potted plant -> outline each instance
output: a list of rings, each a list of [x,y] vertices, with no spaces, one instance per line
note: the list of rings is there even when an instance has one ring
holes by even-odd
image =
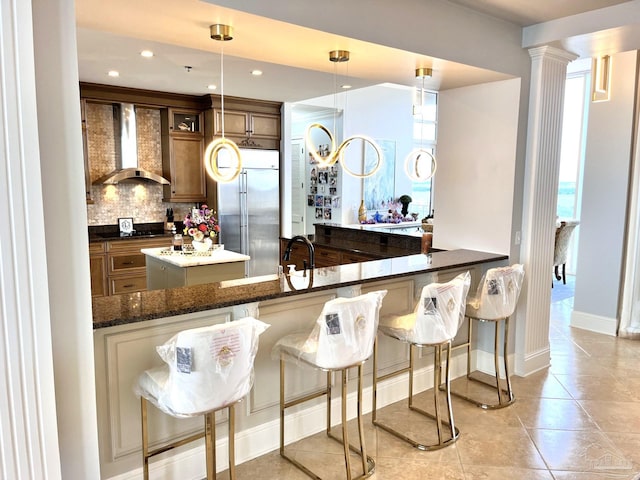
[[[408,207],[410,202],[411,204],[412,200],[412,199],[409,195],[405,194],[399,198],[399,201],[402,205],[401,213],[405,218],[408,214]]]

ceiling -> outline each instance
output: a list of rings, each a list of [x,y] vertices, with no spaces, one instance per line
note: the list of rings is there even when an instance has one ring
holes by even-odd
[[[418,84],[413,72],[417,65],[432,65],[434,76],[425,80],[425,88],[440,90],[510,78],[504,74],[344,37],[225,8],[197,0],[76,0],[77,36],[80,81],[197,95],[220,92],[221,68],[224,67],[224,95],[288,102],[294,102],[334,93],[337,84],[348,83],[357,88],[386,83],[409,86]],[[611,0],[451,0],[456,3],[520,25],[527,25],[623,2]],[[217,42],[209,38],[209,24],[223,22],[235,26],[234,39],[229,42]],[[327,51],[332,49],[348,49],[351,53],[351,61],[344,63],[331,63]],[[153,58],[142,58],[139,53],[145,49],[153,50]],[[118,79],[106,76],[111,69],[121,73]],[[264,74],[258,77],[249,74],[256,68]],[[209,84],[217,85],[217,90],[206,89]],[[221,66],[220,57],[221,52],[225,61]]]

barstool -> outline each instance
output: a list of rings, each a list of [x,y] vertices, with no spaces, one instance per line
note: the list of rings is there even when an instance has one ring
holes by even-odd
[[[515,264],[511,266],[489,269],[482,278],[475,297],[469,299],[466,308],[466,315],[469,320],[467,342],[456,346],[454,349],[467,348],[467,379],[496,390],[498,399],[497,403],[486,403],[480,400],[472,398],[459,392],[452,391],[453,395],[468,401],[484,409],[494,409],[503,408],[513,403],[515,398],[512,388],[508,364],[509,326],[509,320],[516,307],[524,276],[524,269],[522,264]],[[495,385],[471,376],[471,350],[473,327],[473,321],[494,323],[494,367]],[[501,322],[504,322],[503,355],[503,365],[505,376],[506,389],[502,388],[500,374],[499,328]]]
[[[372,423],[421,450],[436,450],[452,444],[457,440],[460,431],[455,427],[449,387],[450,381],[450,363],[451,343],[464,319],[464,308],[470,284],[470,273],[466,272],[445,283],[432,283],[423,287],[419,301],[413,313],[408,315],[383,317],[380,321],[378,331],[392,338],[409,344],[409,366],[378,377],[378,345],[377,338],[374,346],[373,377],[373,404]],[[410,410],[434,420],[436,424],[438,439],[437,443],[427,444],[414,439],[377,418],[377,382],[402,374],[409,371],[409,385],[408,406]],[[414,405],[414,359],[415,348],[434,346],[434,394],[435,416]],[[439,386],[442,380],[442,350],[446,345],[445,370],[445,386],[448,417],[448,422],[442,420],[440,410],[440,401]],[[445,436],[443,429],[443,423],[449,428],[449,435]]]
[[[311,333],[295,334],[288,335],[279,340],[274,347],[272,355],[280,360],[280,455],[311,477],[317,479],[321,478],[307,467],[285,453],[285,409],[325,395],[327,403],[326,434],[343,445],[347,480],[352,480],[350,457],[349,450],[359,455],[362,462],[362,475],[355,477],[360,480],[371,475],[375,467],[374,459],[367,455],[364,437],[362,414],[362,397],[363,363],[371,356],[382,300],[387,292],[383,290],[365,294],[351,298],[339,298],[326,302]],[[296,399],[285,401],[285,361],[291,361],[300,366],[307,365],[327,372],[326,385],[322,390]],[[360,443],[359,449],[350,444],[347,429],[347,370],[352,367],[358,368],[357,404],[357,419]],[[331,373],[341,371],[341,408],[342,440],[331,433]]]
[[[253,381],[253,365],[258,346],[258,336],[270,326],[254,318],[248,317],[236,321],[182,331],[162,345],[155,348],[166,365],[143,372],[139,377],[134,389],[141,399],[142,447],[144,480],[149,479],[149,461],[151,457],[205,437],[207,480],[214,480],[216,476],[215,437],[215,411],[228,408],[229,477],[235,480],[234,431],[234,404],[239,401],[250,391]],[[204,431],[159,447],[153,450],[149,449],[147,414],[147,401],[168,415],[179,418],[204,415],[205,421]]]

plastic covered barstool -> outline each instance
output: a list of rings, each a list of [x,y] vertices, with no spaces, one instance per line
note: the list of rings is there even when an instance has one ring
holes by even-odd
[[[445,283],[432,283],[423,287],[419,301],[413,313],[407,315],[383,317],[380,321],[378,331],[383,334],[409,344],[409,366],[378,377],[378,351],[377,338],[374,348],[373,383],[373,402],[372,423],[421,450],[436,450],[453,444],[459,436],[459,431],[455,425],[449,387],[450,383],[450,364],[451,342],[456,335],[464,319],[465,303],[471,279],[468,271]],[[408,372],[409,374],[408,409],[436,421],[438,442],[429,444],[415,439],[377,418],[377,394],[378,382]],[[427,346],[434,347],[434,396],[435,414],[430,413],[414,405],[414,367],[415,349]],[[442,381],[442,365],[443,347],[446,347],[444,384],[445,386],[448,421],[443,421],[441,414],[439,387]],[[448,427],[449,433],[444,432],[443,424]]]
[[[350,298],[338,298],[326,302],[310,333],[294,334],[288,335],[280,339],[273,348],[272,356],[280,361],[280,455],[312,478],[322,479],[303,464],[288,455],[285,449],[285,413],[286,409],[322,396],[326,396],[327,406],[326,432],[329,437],[343,445],[346,476],[348,480],[365,478],[371,475],[375,467],[375,461],[367,455],[364,437],[362,414],[362,398],[363,364],[372,354],[382,301],[387,292],[382,290]],[[289,401],[285,400],[285,362],[291,362],[299,366],[307,365],[327,372],[326,387],[320,391]],[[356,366],[358,370],[357,405],[357,419],[360,443],[360,449],[350,444],[347,428],[347,370]],[[331,432],[331,373],[341,371],[341,404],[342,440]],[[350,458],[350,450],[359,455],[362,463],[362,474],[352,478]]]
[[[182,331],[176,334],[164,344],[155,348],[166,365],[145,371],[140,375],[134,388],[135,393],[140,396],[141,404],[143,475],[145,480],[149,479],[149,458],[205,437],[207,480],[214,480],[216,476],[215,437],[215,411],[228,408],[229,478],[235,480],[234,427],[234,405],[247,395],[253,384],[253,365],[258,346],[259,335],[270,326],[265,323],[248,316],[235,321]],[[184,418],[203,415],[205,419],[204,431],[149,450],[147,407],[148,402],[170,416]]]
[[[515,264],[511,266],[488,269],[478,287],[476,295],[467,302],[466,315],[469,320],[467,342],[453,348],[467,348],[467,379],[494,389],[497,394],[497,403],[488,403],[452,390],[453,395],[468,401],[484,409],[494,409],[503,408],[513,403],[515,398],[512,388],[508,363],[509,341],[509,320],[516,307],[524,277],[524,269],[522,264]],[[471,365],[471,354],[473,325],[474,321],[493,323],[495,327],[494,332],[494,370],[495,384],[491,384],[472,376]],[[499,345],[500,323],[504,323],[503,341],[502,364],[504,371],[506,388],[501,387],[500,368],[500,350]]]

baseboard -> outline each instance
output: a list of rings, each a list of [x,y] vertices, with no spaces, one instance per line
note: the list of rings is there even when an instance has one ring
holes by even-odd
[[[611,336],[616,336],[617,328],[617,319],[613,318],[600,316],[574,310],[573,309],[570,325],[573,327]]]
[[[150,477],[156,480],[172,480],[176,478],[183,480],[201,480],[205,475],[205,449],[202,443],[188,450],[170,455],[152,462],[150,466]],[[278,449],[280,430],[278,419],[236,433],[236,464],[238,465]],[[325,430],[325,420],[326,404],[319,404],[287,415],[285,428],[286,434],[285,445]],[[406,398],[408,394],[408,374],[402,374],[379,383],[377,400],[379,408]],[[418,393],[433,388],[433,365],[415,371],[414,392]],[[228,438],[222,437],[216,443],[217,470],[222,471],[228,468]],[[459,354],[452,357],[450,366],[452,379],[466,375],[466,355]],[[142,476],[142,467],[110,478],[107,480],[140,480]],[[363,388],[363,414],[370,413],[372,408],[372,396],[373,390],[371,386]],[[347,414],[349,419],[356,418],[356,392],[348,393],[348,403]],[[332,425],[340,424],[340,400],[335,398],[332,402]],[[224,434],[227,429],[219,428],[220,434]]]

